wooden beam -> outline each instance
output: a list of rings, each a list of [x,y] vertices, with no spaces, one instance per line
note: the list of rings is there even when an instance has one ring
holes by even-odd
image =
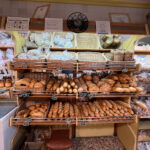
[[[98,5],[105,6],[120,7],[124,7],[139,8],[145,8],[149,9],[150,8],[150,4],[147,0],[147,2],[143,2],[133,1],[132,2],[128,0],[85,0],[87,1],[83,0],[16,0],[19,1],[29,1],[42,2],[57,3],[73,4],[78,4],[83,5],[81,4],[90,5]],[[15,0],[11,0],[13,1]]]

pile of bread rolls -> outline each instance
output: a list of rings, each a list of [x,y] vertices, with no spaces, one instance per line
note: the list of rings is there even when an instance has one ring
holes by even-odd
[[[130,76],[126,74],[115,74],[109,75],[104,78],[99,78],[101,77],[97,74],[95,73],[90,75],[86,74],[83,74],[83,75],[79,77],[74,79],[68,78],[62,79],[50,78],[48,83],[46,83],[46,80],[41,80],[39,81],[34,79],[26,78],[21,79],[15,82],[15,86],[20,88],[20,86],[24,86],[25,87],[29,90],[30,89],[35,89],[44,88],[46,85],[46,92],[50,92],[52,91],[57,93],[58,94],[64,93],[73,94],[85,92],[98,93],[98,92],[107,93],[111,92],[130,93],[139,93],[143,91],[143,89],[138,87],[137,86],[136,80],[134,76]]]
[[[16,117],[17,118],[24,118],[28,117],[35,118],[42,118],[46,117],[46,115],[48,108],[48,104],[46,103],[36,103],[38,104],[28,106],[27,108],[17,112]]]
[[[46,84],[46,80],[42,80],[38,81],[34,79],[26,78],[22,78],[24,79],[17,80],[15,83],[15,87],[20,87],[18,88],[22,87],[26,87],[28,89],[26,90],[37,89],[44,88]]]
[[[122,101],[118,100],[113,101],[111,100],[97,100],[97,101],[85,103],[72,104],[68,102],[63,103],[61,102],[56,102],[52,104],[49,112],[48,117],[50,119],[54,119],[61,118],[59,119],[66,118],[71,118],[76,117],[80,118],[85,117],[98,117],[111,116],[109,117],[118,116],[116,117],[123,116],[129,116],[134,114],[132,110],[130,105]]]
[[[12,87],[12,80],[10,79],[5,79],[7,80],[4,79],[2,80],[0,80],[0,88],[6,87],[7,88]]]

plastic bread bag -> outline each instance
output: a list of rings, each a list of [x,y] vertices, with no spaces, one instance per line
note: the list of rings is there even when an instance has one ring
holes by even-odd
[[[63,57],[67,60],[73,60],[74,58],[74,57],[70,52],[69,54],[67,50],[66,50],[64,51],[63,52],[63,53],[65,57]]]
[[[134,55],[134,59],[136,60],[136,64],[141,64],[141,67],[144,68],[150,68],[150,59],[145,56],[147,55]]]
[[[4,52],[1,50],[0,51],[0,60],[3,60],[5,56]]]
[[[6,59],[10,61],[12,61],[14,57],[13,53],[13,49],[7,49],[6,52]]]

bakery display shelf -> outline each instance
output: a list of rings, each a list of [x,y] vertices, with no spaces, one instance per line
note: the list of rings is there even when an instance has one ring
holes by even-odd
[[[137,55],[150,55],[150,50],[136,50],[133,52]]]
[[[80,93],[74,94],[68,94],[64,93],[58,94],[55,92],[48,92],[45,91],[41,92],[31,92],[31,94],[26,97],[51,97],[52,99],[55,98],[53,99],[58,98],[78,98],[76,99],[85,98],[83,97],[88,98],[95,98],[93,97],[98,98],[113,97],[138,97],[138,93],[125,93],[109,92],[110,93],[106,92],[100,92],[100,91],[96,93],[93,91]],[[15,90],[14,88],[13,93],[13,95],[20,95],[24,94],[23,95],[27,93],[28,92],[30,91]]]
[[[149,97],[150,95],[150,93],[145,93],[147,94],[139,94],[139,96],[145,96]]]
[[[143,119],[150,119],[150,116],[141,116],[138,118]]]
[[[135,115],[131,115],[133,116],[124,116],[114,117],[116,116],[112,117],[85,117],[77,118],[79,117],[69,118],[54,118],[56,119],[50,118],[31,118],[33,119],[29,118],[11,118],[10,121],[10,125],[16,126],[20,125],[21,126],[38,125],[65,125],[70,124],[71,126],[71,124],[84,126],[88,124],[96,124],[113,123],[130,123],[134,122],[135,118]]]
[[[89,70],[93,70],[97,71],[96,70],[113,71],[122,71],[126,72],[131,71],[136,71],[138,69],[138,65],[137,64],[136,66],[134,61],[111,61],[106,63],[104,62],[79,62],[77,65],[77,71]]]
[[[109,52],[112,50],[110,49],[89,49],[83,48],[85,49],[81,48],[62,48],[48,47],[42,47],[45,48],[50,48],[50,50],[54,51],[58,50],[56,51],[62,51],[66,50],[71,51],[82,52],[80,51],[87,52],[85,51],[98,52]],[[146,54],[150,54],[150,50],[134,50],[134,54],[139,55]],[[28,46],[27,49],[36,49],[39,47],[37,46],[38,47],[35,46],[31,47],[33,46]]]
[[[79,52],[83,51],[84,52],[88,51],[95,52],[110,52],[110,49],[95,49],[81,48],[65,48],[51,47],[41,47],[44,48],[50,48],[51,51],[62,51],[66,50],[70,51]],[[27,46],[27,49],[30,49],[28,50],[32,49],[36,49],[39,47],[37,46]]]
[[[111,62],[92,62],[88,61],[88,62],[63,61],[50,61],[46,62],[45,60],[44,62],[38,61],[36,62],[32,60],[28,61],[30,62],[26,61],[26,62],[22,60],[23,61],[17,60],[19,61],[13,61],[9,63],[10,67],[9,68],[13,70],[20,70],[31,69],[48,70],[52,71],[53,70],[59,71],[60,70],[71,70],[75,71],[76,69],[77,73],[79,71],[89,70],[100,71],[118,71],[129,72],[133,72],[139,70],[139,65],[135,65],[134,61],[122,61],[115,62],[117,61]]]
[[[1,46],[0,44],[0,49],[5,50],[9,48],[12,49],[14,49],[14,46]]]

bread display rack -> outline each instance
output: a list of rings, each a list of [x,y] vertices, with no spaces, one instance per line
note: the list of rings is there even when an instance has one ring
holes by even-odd
[[[105,128],[108,124],[112,125],[110,130],[115,134],[114,128],[116,129],[116,133],[119,138],[126,148],[128,150],[136,150],[137,139],[138,123],[138,117],[130,110],[130,114],[119,116],[117,111],[122,109],[124,104],[129,110],[131,97],[138,97],[139,93],[137,92],[117,92],[111,91],[107,92],[103,91],[91,91],[89,90],[80,92],[72,93],[58,93],[55,91],[46,91],[46,86],[43,88],[37,88],[37,90],[33,90],[26,87],[24,89],[21,87],[17,88],[14,85],[13,93],[17,98],[18,109],[16,113],[15,117],[10,117],[10,126],[16,126],[55,125],[64,125],[85,128],[85,132],[88,132],[90,125],[93,129],[96,125],[99,129],[101,124],[107,131],[107,127]],[[47,61],[46,59],[34,61],[35,60],[20,60],[14,57],[14,60],[8,64],[10,69],[17,72],[16,80],[19,77],[23,76],[27,73],[40,72],[44,74],[48,74],[48,79],[52,76],[51,72],[55,72],[57,74],[63,70],[72,70],[74,78],[77,78],[77,74],[82,72],[86,70],[91,71],[97,73],[97,71],[113,71],[115,72],[132,74],[132,72],[136,72],[140,70],[140,65],[135,65],[135,61],[123,61],[93,62],[90,61],[84,62],[78,60],[72,61]],[[93,104],[95,101],[101,101],[105,100],[112,105],[118,107],[114,116],[110,114],[103,116],[104,115],[92,115],[92,111],[90,116],[80,116],[76,115],[74,107],[77,105],[79,110],[90,107],[91,103]],[[42,115],[42,117],[31,117],[29,112],[33,111],[31,110],[29,111],[28,107],[24,107],[28,100],[34,101],[33,105],[36,110],[36,103],[38,102],[42,103],[39,105],[44,105],[43,103],[47,102],[46,114]],[[55,102],[59,102],[60,107],[60,102],[64,103],[62,109],[63,107],[63,113],[65,113],[64,108],[66,103],[69,103],[69,113],[75,115],[71,116],[66,115],[66,117],[52,116],[51,117],[50,112],[52,107],[53,109]],[[26,110],[26,117],[21,117],[16,116],[18,114],[24,116],[25,114],[18,113],[22,108]],[[123,102],[123,105],[119,104],[113,102],[116,98]],[[68,49],[74,52],[78,49]],[[106,108],[106,110],[111,111],[112,108]],[[53,48],[53,51],[61,49]],[[39,81],[43,79],[42,76],[40,79],[37,77]],[[108,135],[112,135],[108,130]],[[96,111],[100,111],[95,109],[95,114],[97,114]],[[93,50],[88,50],[86,51],[90,52]],[[39,115],[40,114],[40,110],[38,110]],[[79,130],[80,133],[79,128],[74,130]],[[103,134],[98,135],[102,136]],[[70,109],[72,107],[74,109]],[[123,112],[126,113],[126,111]]]

